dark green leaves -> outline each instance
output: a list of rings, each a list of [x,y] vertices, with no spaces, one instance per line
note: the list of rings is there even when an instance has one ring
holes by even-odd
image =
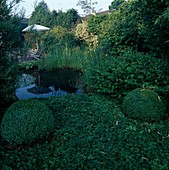
[[[36,145],[23,149],[19,148],[11,151],[6,149],[2,149],[1,153],[3,161],[2,166],[11,168],[12,169],[51,169],[96,169],[100,170],[107,169],[168,169],[169,165],[169,153],[168,155],[169,143],[168,132],[169,130],[168,125],[162,122],[158,123],[141,123],[134,120],[125,118],[117,107],[120,107],[100,96],[88,94],[84,94],[80,95],[70,95],[59,97],[53,97],[46,100],[45,102],[53,112],[55,116],[56,129],[52,138],[44,143],[39,141]]]
[[[167,63],[163,60],[157,59],[152,56],[148,55],[145,55],[141,53],[137,53],[129,52],[130,51],[126,52],[121,56],[107,59],[107,61],[103,61],[101,66],[96,66],[90,69],[90,73],[91,75],[90,77],[86,77],[86,82],[90,90],[99,93],[103,94],[107,96],[111,96],[117,98],[120,96],[120,101],[122,96],[123,96],[128,92],[136,88],[144,87],[148,88],[153,89],[157,92],[163,97],[167,97],[168,91],[166,87],[169,85],[169,78],[166,71],[167,69]]]

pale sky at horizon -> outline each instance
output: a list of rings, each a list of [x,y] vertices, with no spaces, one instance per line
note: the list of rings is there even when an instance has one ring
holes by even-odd
[[[81,7],[75,5],[78,3],[78,0],[71,1],[65,0],[44,0],[47,4],[50,10],[51,10],[55,9],[56,11],[61,10],[65,12],[69,9],[73,8],[78,10],[79,15],[80,14],[83,14],[83,10],[81,10]],[[30,16],[34,9],[34,4],[36,0],[23,0],[19,5],[19,9],[23,8],[21,7],[25,8],[26,11],[25,16],[28,17]],[[95,4],[96,10],[96,11],[100,9],[103,9],[100,11],[108,10],[108,6],[111,4],[112,0],[95,0],[99,3],[96,5]],[[41,2],[41,0],[37,0],[37,2]]]

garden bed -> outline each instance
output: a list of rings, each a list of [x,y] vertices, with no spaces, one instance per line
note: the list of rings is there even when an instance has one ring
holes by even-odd
[[[1,146],[1,155],[3,163],[0,165],[13,169],[82,169],[161,169],[168,169],[169,165],[169,134],[168,136],[169,129],[168,124],[162,121],[157,123],[153,123],[141,122],[131,119],[125,117],[120,110],[118,105],[107,100],[103,97],[89,94],[83,94],[79,95],[68,95],[60,97],[52,97],[42,101],[51,109],[55,117],[55,129],[53,135],[48,140],[36,142],[32,145],[26,147],[22,146],[13,150],[9,150]]]

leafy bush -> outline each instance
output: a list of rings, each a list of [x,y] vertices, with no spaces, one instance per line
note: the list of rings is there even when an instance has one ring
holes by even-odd
[[[28,143],[45,136],[50,134],[49,133],[53,130],[54,124],[54,118],[51,111],[44,104],[37,100],[33,99],[31,100],[25,100],[16,102],[9,107],[7,111],[6,111],[2,120],[1,127],[1,134],[3,138],[11,144],[15,145],[16,144],[22,144],[23,142]]]
[[[153,56],[140,53],[135,53],[130,51],[126,52],[119,57],[113,57],[106,60],[101,64],[87,70],[85,74],[89,74],[86,78],[86,83],[90,91],[91,91],[120,99],[133,89],[138,88],[146,87],[152,89],[156,92],[161,96],[166,97],[169,95],[169,78],[167,72],[167,63],[160,59],[154,58]]]
[[[83,41],[91,48],[96,49],[98,45],[98,36],[93,34],[94,33],[91,33],[89,32],[87,22],[84,21],[84,22],[77,25],[75,29],[75,35],[79,40]]]
[[[44,48],[44,50],[48,52],[49,51],[55,49],[58,45],[60,49],[60,46],[69,47],[75,47],[78,43],[78,42],[75,37],[74,33],[71,32],[61,26],[55,26],[54,28],[49,31],[44,35],[43,35],[41,39],[41,43],[43,44]]]
[[[90,17],[88,21],[88,25],[90,33],[92,33],[98,36],[98,40],[104,51],[108,54],[115,54],[126,47],[129,47],[140,52],[152,52],[158,56],[168,56],[169,50],[169,45],[168,41],[169,33],[168,31],[169,27],[169,22],[167,10],[168,6],[168,0],[156,0],[152,1],[146,0],[144,2],[141,0],[134,1],[116,0],[111,3],[110,10],[112,10],[111,14],[106,17],[100,16],[102,15],[94,16]]]
[[[136,89],[127,94],[124,99],[123,102],[122,106],[124,114],[128,117],[133,118],[138,120],[147,121],[157,121],[161,120],[162,116],[164,116],[165,110],[164,104],[163,103],[158,95],[158,94],[151,90],[145,89],[138,89],[140,88]]]

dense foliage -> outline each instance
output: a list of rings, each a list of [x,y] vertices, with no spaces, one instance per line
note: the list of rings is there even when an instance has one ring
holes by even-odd
[[[15,150],[8,150],[1,146],[1,153],[3,160],[2,166],[14,169],[83,169],[141,169],[168,169],[169,155],[167,150],[169,150],[168,125],[162,122],[160,123],[141,123],[124,117],[116,105],[104,98],[93,95],[69,95],[62,97],[55,97],[47,99],[45,102],[53,112],[55,116],[56,127],[54,136],[44,143],[40,142],[33,146],[24,148],[24,146]]]
[[[40,138],[49,136],[50,132],[52,132],[54,125],[54,118],[51,111],[44,104],[37,100],[25,100],[16,102],[10,106],[6,112],[5,113],[2,120],[1,127],[1,136],[8,142],[13,145],[21,145],[23,142],[28,144]]]
[[[56,10],[50,11],[47,4],[43,1],[41,1],[36,5],[34,10],[29,20],[29,25],[36,24],[43,25],[52,28],[55,26],[61,26],[68,29],[72,29],[80,20],[80,18],[77,11],[74,9],[70,9],[66,12],[59,11],[57,12]]]
[[[42,36],[41,40],[41,44],[43,45],[45,51],[51,52],[49,51],[53,50],[58,47],[65,47],[63,48],[67,47],[71,48],[77,46],[78,44],[78,43],[77,39],[76,39],[74,34],[61,26],[55,26],[55,27]]]
[[[94,92],[103,94],[107,96],[111,96],[117,98],[121,100],[124,95],[132,90],[136,88],[140,88],[145,87],[152,89],[162,96],[166,98],[169,94],[169,85],[168,68],[168,64],[164,61],[160,59],[157,59],[150,55],[146,55],[142,53],[136,53],[129,51],[118,57],[110,58],[106,60],[103,59],[102,62],[94,67],[87,70],[85,74],[87,74],[86,80],[89,90]]]
[[[67,12],[58,11],[60,12],[56,13],[58,14],[54,16],[57,18],[53,19],[52,18],[52,22],[51,25],[54,26],[61,26],[69,30],[71,30],[81,21],[80,16],[79,16],[77,11],[74,9],[71,9],[67,10]]]
[[[145,52],[152,52],[156,54],[156,56],[167,56],[169,51],[168,52],[169,46],[168,39],[169,35],[168,31],[169,27],[168,12],[168,1],[166,0],[144,1],[140,0],[136,1],[129,0],[131,1],[126,1],[120,4],[117,9],[112,11],[110,15],[107,16],[107,19],[101,20],[98,24],[98,20],[103,16],[92,16],[92,19],[89,19],[89,30],[90,30],[99,37],[99,42],[102,47],[107,54],[116,54],[123,49],[124,50],[126,46],[138,51]],[[115,8],[116,1],[113,0],[111,8]],[[117,1],[118,4],[121,1]]]
[[[113,2],[112,0],[110,7],[109,5],[109,10],[112,11],[117,10],[120,6],[121,5],[126,2],[124,1],[126,0],[114,0]]]
[[[10,3],[5,0],[1,0],[0,3],[0,99],[1,97],[0,103],[1,109],[0,113],[5,107],[7,105],[12,101],[14,97],[14,93],[15,79],[17,75],[17,70],[15,66],[13,65],[12,60],[13,52],[15,55],[16,49],[14,48],[20,47],[22,40],[21,42],[20,31],[20,25],[21,17],[18,15],[13,15],[12,13],[13,7],[20,1],[15,1],[15,0]],[[1,118],[1,112],[0,114],[0,120]]]
[[[50,26],[49,19],[50,21],[50,13],[49,9],[47,5],[44,1],[42,1],[36,6],[35,7],[35,8],[29,20],[29,25],[36,24],[47,26]]]
[[[35,39],[36,41],[35,34],[40,44],[40,48],[44,53],[48,52],[54,48],[59,45],[64,46],[70,46],[71,48],[76,45],[77,47],[81,41],[76,39],[73,30],[79,22],[81,22],[80,16],[79,16],[77,11],[74,9],[70,9],[65,12],[60,11],[62,10],[55,11],[57,10],[50,11],[47,4],[43,1],[41,1],[36,5],[34,10],[29,20],[29,25],[36,24],[37,24],[49,27],[51,30],[45,34],[43,30],[43,32],[37,32],[25,34],[25,38],[28,46],[32,48],[33,47],[34,49]]]
[[[153,91],[148,89],[140,89],[138,88],[128,93],[124,98],[122,106],[124,114],[128,117],[143,121],[149,122],[154,121],[160,121],[164,115],[165,111],[165,108],[163,103],[159,95]]]
[[[98,45],[98,36],[93,34],[94,33],[90,33],[88,30],[88,27],[86,22],[84,20],[84,22],[77,25],[75,29],[75,35],[79,40],[83,41],[91,48],[97,49],[96,48]]]

